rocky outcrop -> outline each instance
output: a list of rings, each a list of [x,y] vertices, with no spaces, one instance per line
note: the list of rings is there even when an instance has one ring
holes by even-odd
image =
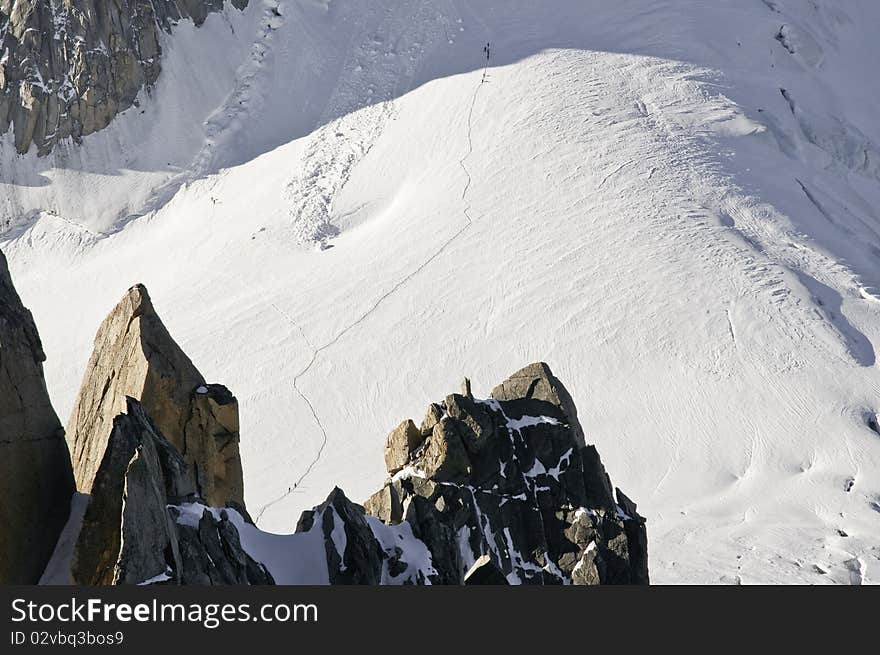
[[[98,471],[104,460],[114,422],[118,415],[126,411],[128,397],[138,400],[159,430],[183,457],[195,492],[210,505],[223,507],[229,501],[243,506],[243,479],[239,454],[238,404],[233,395],[222,385],[207,384],[201,374],[172,338],[156,313],[146,289],[140,285],[131,288],[102,324],[95,339],[94,348],[67,429],[67,434],[78,490],[90,494]]]
[[[430,406],[419,430],[411,421],[403,423],[388,436],[384,458],[392,478],[360,508],[335,489],[324,504],[302,516],[297,531],[311,531],[318,523],[323,532],[331,584],[411,583],[416,584],[645,584],[649,583],[645,522],[630,499],[612,487],[595,447],[586,445],[571,396],[545,363],[528,365],[497,387],[488,400],[477,400],[470,395],[470,385]],[[395,529],[398,539],[388,538],[388,529]]]
[[[503,573],[494,564],[491,557],[487,555],[482,555],[471,567],[464,575],[464,584],[469,586],[482,585],[508,585],[507,580]]]
[[[91,489],[91,497],[83,518],[73,555],[72,578],[75,583],[93,585],[116,584],[270,584],[274,581],[265,567],[253,560],[242,548],[238,531],[230,520],[226,510],[206,508],[197,493],[186,463],[171,443],[165,439],[139,402],[128,397],[126,412],[115,417]]]
[[[307,532],[312,530],[317,524],[324,535],[324,543],[327,559],[330,584],[345,584],[378,585],[382,582],[383,551],[378,540],[369,525],[363,508],[351,502],[337,486],[330,494],[325,502],[312,510],[308,510],[303,513],[297,525],[296,532]]]
[[[27,152],[35,144],[39,154],[46,154],[61,140],[70,138],[77,142],[84,136],[105,128],[116,115],[135,104],[142,89],[151,87],[159,77],[161,66],[160,33],[167,32],[181,19],[188,19],[201,26],[209,13],[223,9],[224,0],[120,0],[113,2],[98,0],[0,0],[0,134],[13,128],[15,147],[19,153]],[[235,8],[244,9],[247,0],[229,0]]]
[[[239,450],[239,413],[237,400],[225,386],[217,384],[205,384],[197,387],[191,396],[181,446],[186,454],[189,465],[194,467],[194,478],[199,491],[209,504],[222,505],[231,503],[244,506],[243,475]]]
[[[24,307],[12,283],[5,257],[0,252],[0,584],[29,584],[37,582],[50,556],[67,517],[74,488],[69,455],[61,426],[48,397],[42,367],[45,356],[31,313]]]
[[[545,363],[528,365],[494,389],[489,399],[474,398],[469,381],[441,402],[430,404],[420,425],[404,420],[388,436],[384,453],[389,479],[361,507],[336,487],[323,504],[302,514],[294,534],[283,537],[259,532],[244,509],[237,400],[224,386],[207,383],[160,322],[144,286],[133,286],[101,325],[68,429],[72,466],[62,431],[47,396],[41,365],[45,358],[34,324],[13,288],[4,257],[0,254],[0,524],[0,582],[106,584],[274,584],[273,575],[260,558],[270,559],[287,582],[303,579],[349,585],[648,584],[646,523],[629,497],[613,488],[596,449],[587,444],[571,396]],[[278,557],[279,538],[291,545],[288,563]],[[71,513],[74,474],[80,491]]]
[[[387,439],[385,450],[385,461],[387,470],[392,474],[397,473],[406,465],[409,453],[423,440],[421,433],[412,420],[407,419],[391,432]]]
[[[76,538],[69,567],[73,582],[80,584],[272,584],[272,575],[242,549],[240,538],[226,505],[245,517],[239,442],[238,404],[233,394],[222,385],[208,384],[172,338],[155,311],[145,287],[134,286],[101,325],[67,431],[78,489],[90,495]]]
[[[432,561],[432,554],[426,542],[414,534],[413,527],[406,521],[388,524],[366,513],[364,507],[350,501],[339,488],[334,488],[324,503],[303,513],[297,525],[295,537],[304,533],[317,532],[323,544],[322,555],[326,560],[328,582],[332,585],[421,585],[441,583],[458,584],[457,578],[441,579]]]
[[[472,397],[469,387],[430,406],[420,427],[407,420],[390,433],[385,447],[390,475],[384,486],[361,507],[335,487],[324,503],[303,513],[293,535],[281,536],[259,532],[241,507],[207,507],[185,460],[149,416],[142,403],[127,397],[125,411],[114,418],[92,481],[91,496],[72,552],[72,581],[82,584],[273,584],[273,575],[259,559],[269,557],[288,583],[304,576],[320,581],[326,565],[326,583],[338,585],[648,584],[646,523],[631,500],[612,486],[595,448],[578,441],[582,432],[567,392],[545,364],[533,364],[514,375],[485,400]],[[286,562],[277,556],[282,543],[289,549]],[[222,406],[223,395],[211,401]]]

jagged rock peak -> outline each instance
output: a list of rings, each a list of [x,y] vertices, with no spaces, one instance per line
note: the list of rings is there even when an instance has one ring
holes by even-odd
[[[104,457],[115,418],[126,411],[128,397],[138,400],[161,432],[184,458],[196,492],[210,505],[221,506],[233,502],[243,506],[243,479],[239,454],[238,403],[230,391],[221,385],[209,384],[170,335],[155,310],[145,286],[137,285],[129,290],[100,326],[78,396],[67,427],[67,439],[70,446],[77,486],[80,491],[90,493],[99,467]]]
[[[394,525],[385,524],[375,517],[365,513],[364,507],[349,500],[341,489],[335,487],[324,503],[303,513],[296,527],[296,533],[316,532],[322,541],[327,566],[328,580],[331,585],[424,585],[441,581],[432,563],[431,551],[425,541],[414,535],[412,526],[405,522]]]
[[[225,0],[118,0],[112,3],[101,0],[0,0],[0,50],[4,54],[0,63],[0,134],[13,128],[15,147],[19,153],[25,153],[35,144],[40,155],[47,154],[61,140],[71,138],[76,141],[107,126],[116,115],[136,103],[141,90],[152,86],[159,77],[161,66],[160,31],[170,32],[174,24],[181,19],[189,19],[201,26],[209,13],[221,10]],[[249,0],[229,0],[233,6],[242,10]]]
[[[379,585],[382,578],[382,551],[378,541],[369,526],[365,515],[364,508],[351,502],[337,486],[331,492],[325,502],[312,510],[308,510],[303,513],[297,525],[296,532],[307,532],[318,526],[324,534],[324,542],[328,565],[330,584],[350,584]]]
[[[484,584],[648,584],[647,531],[634,503],[619,490],[614,491],[595,448],[579,443],[574,406],[566,389],[545,364],[529,366],[503,383],[493,399],[455,393],[430,406],[420,427],[406,420],[390,433],[387,447],[389,479],[363,506],[352,502],[337,486],[323,504],[303,513],[292,536],[262,534],[239,507],[207,507],[183,457],[162,434],[142,403],[127,397],[125,411],[114,417],[91,488],[91,498],[77,535],[70,571],[75,582],[91,584],[272,584],[274,570],[288,583],[319,580],[335,584],[479,585]],[[290,549],[286,562],[278,557],[281,542]],[[66,570],[54,557],[50,570]]]
[[[60,423],[48,397],[42,367],[46,358],[31,314],[23,305],[14,287],[4,255],[0,251],[0,527],[0,584],[32,584],[37,582],[66,520],[73,491],[73,479],[69,455]]]
[[[573,436],[579,446],[585,445],[585,438],[583,428],[578,420],[577,411],[573,399],[561,381],[556,378],[547,364],[543,362],[537,362],[529,365],[516,372],[491,391],[491,398],[501,401],[509,401],[526,400],[547,402],[555,406],[563,412],[573,432]]]
[[[474,399],[467,384],[463,394],[451,394],[441,403],[431,403],[420,428],[405,420],[389,435],[384,456],[391,479],[360,508],[335,489],[325,504],[303,515],[297,531],[313,530],[319,516],[323,531],[331,584],[401,582],[396,573],[408,572],[405,583],[444,584],[648,584],[646,521],[637,513],[636,505],[619,490],[615,493],[595,448],[584,444],[584,434],[571,396],[545,363],[535,363],[520,370],[496,388],[488,400]],[[407,535],[407,548],[382,532],[391,527]],[[374,561],[377,552],[383,565]],[[364,522],[361,512],[371,515]]]
[[[271,584],[274,580],[265,568],[254,560],[242,549],[239,534],[226,509],[206,509],[196,491],[184,459],[150,419],[142,405],[132,398],[126,398],[126,412],[115,417],[102,459],[94,479],[88,506],[83,517],[72,558],[71,577],[77,584]]]

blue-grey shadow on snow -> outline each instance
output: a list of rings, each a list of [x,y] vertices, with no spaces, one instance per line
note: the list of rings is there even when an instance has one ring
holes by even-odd
[[[795,271],[800,281],[810,292],[821,311],[842,337],[850,354],[861,366],[870,367],[875,365],[876,355],[873,345],[867,337],[851,324],[842,311],[842,298],[841,294],[807,274],[799,271]]]

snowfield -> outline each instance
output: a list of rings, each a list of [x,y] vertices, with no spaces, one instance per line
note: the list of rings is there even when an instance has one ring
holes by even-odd
[[[263,531],[291,533],[302,510],[321,502],[337,483],[352,499],[363,499],[382,485],[384,436],[406,416],[419,421],[428,403],[456,390],[466,374],[479,397],[527,362],[545,360],[573,394],[589,443],[595,443],[611,476],[647,517],[653,583],[867,583],[880,581],[880,173],[880,5],[873,0],[554,0],[375,0],[251,0],[250,7],[209,16],[202,29],[181,24],[168,39],[158,87],[104,131],[43,158],[16,155],[8,137],[0,149],[2,248],[44,341],[49,392],[62,419],[72,407],[99,323],[130,285],[143,282],[171,333],[209,379],[227,385],[240,400],[246,503]]]

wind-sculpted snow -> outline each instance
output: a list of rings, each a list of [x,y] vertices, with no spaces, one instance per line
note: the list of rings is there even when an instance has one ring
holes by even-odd
[[[865,418],[880,412],[880,237],[880,183],[876,177],[879,6],[871,0],[639,1],[382,2],[282,2],[211,14],[199,29],[181,21],[164,48],[163,73],[139,109],[116,117],[107,128],[41,158],[2,147],[2,221],[15,225],[1,243],[51,354],[45,373],[57,409],[69,411],[96,325],[128,285],[144,280],[180,343],[208,376],[230,385],[241,403],[246,498],[262,529],[285,533],[338,482],[353,499],[368,497],[386,478],[381,439],[392,417],[413,416],[426,397],[440,397],[465,369],[478,380],[500,379],[515,361],[545,359],[570,387],[604,462],[651,520],[653,582],[873,582],[877,577],[880,440]]]

